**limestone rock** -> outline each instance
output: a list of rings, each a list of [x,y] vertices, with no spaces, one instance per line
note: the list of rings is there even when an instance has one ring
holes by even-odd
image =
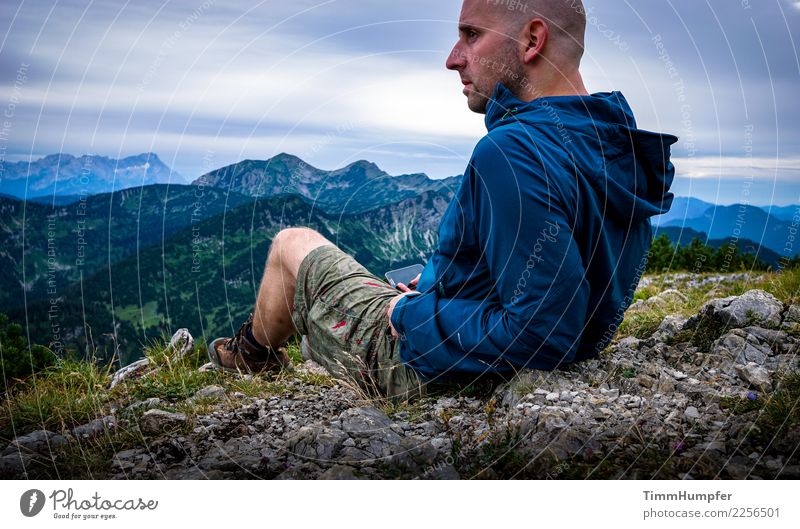
[[[170,355],[170,358],[173,362],[181,360],[191,353],[194,349],[194,340],[188,329],[182,328],[174,333],[167,347],[165,352]]]
[[[212,385],[203,388],[197,391],[193,397],[194,399],[198,399],[219,400],[223,399],[227,396],[225,389],[220,386],[216,385]]]
[[[770,374],[768,370],[760,366],[754,362],[750,362],[745,365],[736,365],[736,371],[740,377],[754,387],[766,391],[771,391],[772,387],[771,385]]]
[[[761,290],[751,290],[741,295],[712,300],[706,304],[700,312],[700,316],[711,316],[724,325],[739,328],[752,324],[759,324],[774,328],[780,326],[783,306],[774,296]]]
[[[355,474],[355,470],[353,467],[344,465],[335,465],[320,475],[319,480],[353,480],[358,479]]]
[[[144,413],[140,420],[139,426],[143,434],[148,435],[157,435],[166,432],[179,429],[187,424],[187,418],[185,414],[179,413],[173,413],[161,410],[151,409]]]
[[[44,430],[39,430],[19,437],[12,441],[0,456],[8,456],[16,453],[29,454],[51,455],[52,453],[65,446],[68,442],[67,438],[55,432]]]
[[[109,388],[112,389],[124,380],[141,376],[146,372],[149,371],[150,366],[150,362],[149,358],[144,358],[128,365],[117,371],[112,378]]]
[[[113,416],[107,416],[74,428],[71,432],[74,437],[78,439],[91,439],[96,438],[115,428],[116,424],[116,421]]]

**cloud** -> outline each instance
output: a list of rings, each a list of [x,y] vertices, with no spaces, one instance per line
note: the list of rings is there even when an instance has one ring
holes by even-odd
[[[50,5],[1,3],[3,43],[0,53],[0,107],[13,89],[13,73],[22,61],[31,64],[7,141],[6,157],[55,152],[95,152],[112,156],[155,150],[186,176],[198,176],[204,153],[214,149],[216,161],[231,163],[246,157],[265,158],[283,151],[305,154],[321,167],[333,167],[358,157],[371,158],[392,173],[424,171],[440,177],[461,173],[476,141],[484,132],[482,117],[468,112],[456,73],[445,71],[444,60],[455,38],[460,1],[387,3],[381,0],[357,0],[276,2],[253,0],[165,2],[150,0],[130,2],[64,0]],[[795,94],[800,75],[800,62],[794,43],[799,41],[797,2],[729,2],[725,0],[624,3],[613,0],[585,0],[592,14],[583,69],[590,91],[621,90],[627,97],[642,128],[673,133],[682,139],[673,149],[688,180],[740,179],[743,157],[754,163],[754,178],[787,180],[797,175],[795,161],[800,155],[800,113]],[[665,65],[654,39],[657,34],[673,62],[677,77]],[[330,134],[349,122],[359,124],[331,140]],[[776,152],[789,161],[770,163]]]
[[[752,157],[730,156],[704,156],[689,158],[673,157],[672,160],[676,168],[676,174],[682,177],[692,179],[749,180],[796,182],[800,179],[800,157]]]

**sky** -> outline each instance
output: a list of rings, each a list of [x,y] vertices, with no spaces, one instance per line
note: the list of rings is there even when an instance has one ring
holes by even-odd
[[[424,172],[437,179],[462,173],[474,146],[485,132],[483,116],[469,112],[457,73],[444,69],[445,60],[456,38],[460,1],[318,0],[212,0],[150,1],[2,0],[0,10],[0,162],[33,159],[52,153],[96,154],[117,158],[153,151],[180,174],[177,183],[193,180],[206,172],[245,159],[265,159],[285,151],[323,169],[336,169],[363,158],[372,161],[391,174]],[[589,19],[582,71],[589,92],[622,91],[633,108],[640,128],[675,134],[681,139],[673,148],[676,193],[720,204],[800,205],[800,2],[787,0],[585,0]]]

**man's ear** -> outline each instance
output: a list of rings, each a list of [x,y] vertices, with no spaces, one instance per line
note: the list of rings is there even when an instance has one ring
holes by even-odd
[[[523,41],[525,45],[525,51],[523,61],[526,64],[531,64],[535,59],[541,55],[549,36],[547,23],[542,18],[533,18],[526,26],[523,35]]]

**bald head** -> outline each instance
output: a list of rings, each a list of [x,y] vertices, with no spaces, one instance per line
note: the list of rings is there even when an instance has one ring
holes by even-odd
[[[464,0],[459,21],[459,38],[448,57],[445,67],[459,72],[470,109],[480,113],[485,112],[489,100],[498,83],[502,83],[519,98],[525,101],[550,95],[583,95],[587,94],[579,69],[583,52],[586,17],[581,0]]]
[[[548,47],[547,54],[551,60],[561,62],[563,59],[565,65],[579,65],[584,51],[584,41],[586,25],[586,14],[582,0],[483,0],[492,7],[496,15],[506,22],[509,36],[515,38],[528,26],[531,21],[538,18],[546,22],[548,29]]]

